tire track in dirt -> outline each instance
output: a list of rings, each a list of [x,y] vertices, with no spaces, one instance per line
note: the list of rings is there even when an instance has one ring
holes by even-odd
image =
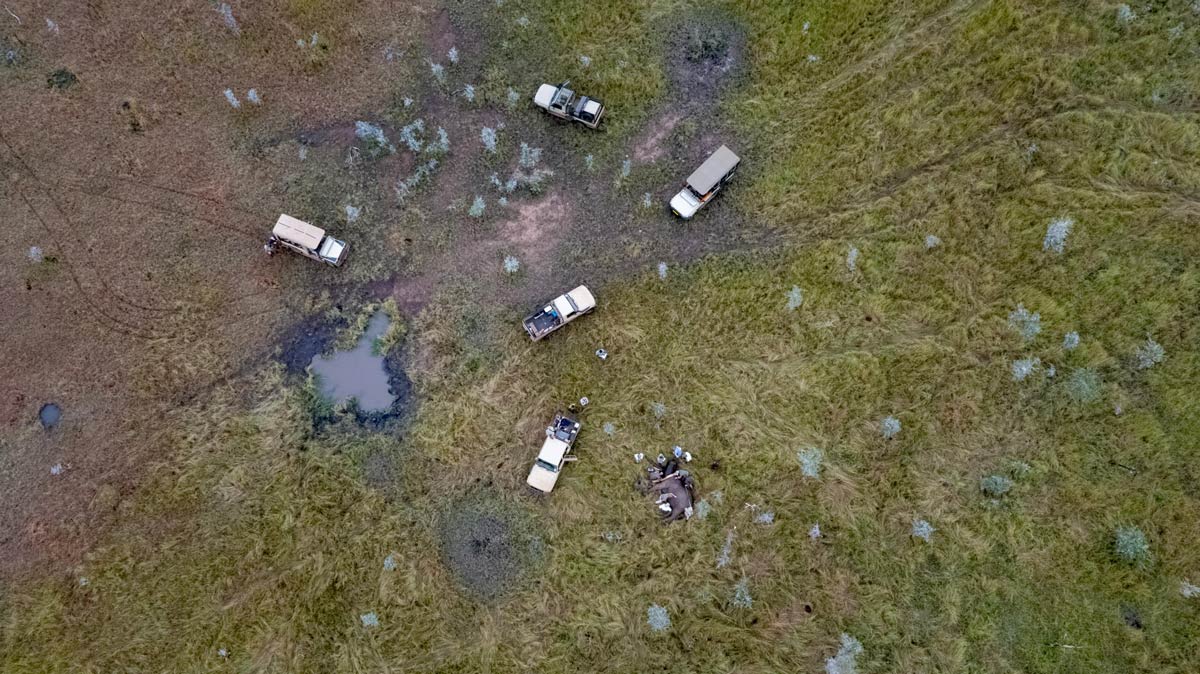
[[[110,331],[144,340],[156,339],[163,336],[152,332],[147,332],[144,326],[127,323],[103,311],[98,305],[79,277],[73,265],[64,261],[63,265],[74,285],[86,311],[91,314],[98,325]],[[18,186],[16,190],[19,197],[34,217],[51,238],[56,247],[62,248],[54,231],[44,220],[25,194]]]
[[[85,195],[109,200],[124,204],[138,206],[187,219],[202,221],[215,227],[241,234],[254,239],[263,239],[261,232],[252,232],[220,220],[170,207],[111,194],[81,184],[59,183],[65,188]],[[198,195],[189,195],[198,198],[202,198]]]
[[[94,267],[88,268],[104,296],[116,301],[121,313],[131,314],[128,321],[116,317],[100,308],[101,304],[89,290],[81,275],[81,268],[70,261],[69,256],[62,263],[68,271],[77,290],[84,299],[84,304],[94,316],[101,316],[107,321],[106,327],[131,336],[146,339],[148,335],[156,338],[170,334],[157,332],[152,324],[169,318],[174,308],[146,306],[133,301],[113,289]],[[0,144],[12,156],[12,161],[33,183],[42,197],[49,205],[48,210],[55,212],[69,226],[73,223],[54,196],[50,186],[42,180],[10,142],[4,134],[0,132]],[[64,235],[60,229],[52,227],[19,183],[14,186],[17,194],[58,249],[66,253],[72,249],[65,244],[68,237],[77,250],[87,250],[86,246],[73,234]]]

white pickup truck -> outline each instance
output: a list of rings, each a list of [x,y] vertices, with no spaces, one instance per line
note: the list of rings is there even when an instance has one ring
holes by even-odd
[[[568,88],[569,80],[559,85],[544,84],[540,86],[533,99],[534,104],[550,114],[561,119],[578,122],[594,130],[598,127],[605,108],[599,101],[585,96],[577,96],[575,92]]]
[[[569,454],[582,425],[576,420],[561,412],[556,414],[551,424],[546,430],[546,438],[527,478],[527,485],[541,492],[548,493],[553,490],[565,463],[576,459]]]
[[[534,313],[526,317],[523,322],[525,329],[533,341],[538,341],[575,319],[594,310],[597,302],[587,286],[582,285],[552,300]]]

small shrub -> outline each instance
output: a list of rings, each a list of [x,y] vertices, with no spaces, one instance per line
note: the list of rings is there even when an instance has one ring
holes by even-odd
[[[1017,308],[1008,315],[1008,323],[1014,329],[1027,341],[1034,339],[1041,330],[1040,313],[1031,313],[1022,304],[1018,304]]]
[[[647,621],[651,629],[656,632],[663,632],[670,628],[671,622],[666,608],[653,603],[647,610]]]
[[[360,615],[360,620],[363,627],[368,628],[372,628],[379,627],[380,623],[378,616],[374,612],[371,612]]]
[[[811,447],[797,451],[797,458],[800,464],[802,473],[805,477],[819,479],[823,460],[823,451],[818,448]]]
[[[585,55],[580,55],[578,58],[581,66],[585,68],[590,67],[592,60],[591,58]]]
[[[697,518],[702,520],[707,518],[711,513],[711,504],[705,499],[701,499],[696,505],[695,513]]]
[[[660,261],[657,266],[657,273],[660,279],[666,280],[668,271],[668,266],[666,262]]]
[[[1093,402],[1099,397],[1101,390],[1101,382],[1098,374],[1095,370],[1088,368],[1075,368],[1066,381],[1066,389],[1069,396],[1076,402],[1085,403]]]
[[[262,105],[262,100],[256,88],[251,88],[247,93],[247,98],[252,104],[257,105]]]
[[[1066,240],[1072,230],[1074,223],[1074,219],[1067,217],[1060,217],[1053,220],[1049,223],[1043,243],[1043,251],[1051,251],[1057,254],[1062,254],[1064,251]]]
[[[468,212],[469,216],[477,218],[481,217],[485,209],[485,200],[480,196],[476,196]]]
[[[495,153],[497,150],[497,145],[498,139],[496,130],[489,127],[482,127],[480,135],[481,141],[488,152]]]
[[[542,148],[533,148],[526,143],[522,142],[520,146],[520,154],[518,163],[521,168],[531,169],[537,166],[541,159],[542,153]]]
[[[1180,591],[1181,595],[1185,598],[1191,598],[1200,597],[1200,586],[1195,585],[1186,580],[1181,582]]]
[[[448,50],[447,55],[448,61],[452,64],[458,64],[459,60],[459,53],[456,47],[452,47]]]
[[[46,18],[45,20],[48,32],[56,35],[60,34],[60,28],[56,21],[49,18]]]
[[[728,36],[725,31],[718,27],[709,25],[695,25],[690,28],[684,45],[683,54],[688,61],[695,63],[706,62],[715,62],[725,58],[729,48]]]
[[[237,109],[241,107],[241,104],[232,89],[228,88],[223,92],[227,101],[233,108]]]
[[[611,421],[604,423],[602,428],[604,433],[610,437],[612,437],[615,435],[616,429],[615,425]]]
[[[446,81],[445,69],[443,65],[432,61],[428,61],[431,73],[438,83],[444,85]]]
[[[42,249],[37,246],[31,246],[27,253],[27,258],[34,263],[40,263],[44,261],[44,254]]]
[[[507,92],[506,100],[508,109],[511,110],[515,109],[520,99],[519,93],[514,89],[510,87]]]
[[[517,273],[520,268],[520,263],[518,259],[511,255],[506,255],[503,261],[503,265],[502,265],[504,272],[510,275]]]
[[[1080,343],[1080,337],[1078,332],[1073,331],[1065,334],[1063,339],[1062,346],[1063,349],[1069,351],[1076,349]]]
[[[775,520],[775,513],[772,511],[765,511],[755,516],[755,522],[759,524],[768,525],[774,524]]]
[[[1002,475],[990,475],[981,479],[980,484],[981,491],[986,495],[992,498],[998,498],[1009,492],[1014,484],[1012,480]]]
[[[401,128],[400,133],[400,138],[412,153],[421,151],[424,146],[424,141],[418,136],[424,132],[424,120],[419,118]]]
[[[718,569],[727,567],[732,562],[732,547],[734,539],[734,535],[732,531],[729,531],[723,546],[716,561],[716,567]]]
[[[732,599],[732,603],[736,608],[748,609],[752,608],[753,601],[748,588],[748,578],[744,577],[735,585],[734,594]]]
[[[650,408],[653,415],[656,419],[660,419],[664,418],[667,412],[667,408],[665,404],[661,402],[651,402]]]
[[[346,219],[348,224],[354,223],[361,215],[362,208],[347,204],[345,208]]]
[[[787,310],[793,312],[801,306],[803,302],[803,292],[801,288],[794,285],[786,295],[787,301]]]
[[[1024,380],[1040,366],[1040,359],[1036,357],[1019,359],[1012,362],[1011,367],[1012,376],[1014,380],[1019,382]]]
[[[383,569],[387,571],[393,571],[397,569],[398,565],[396,560],[394,554],[389,554],[384,560],[383,565]]]
[[[924,240],[924,245],[927,250],[932,249],[942,244],[942,242],[940,238],[932,234],[927,234]]]
[[[807,57],[807,61],[814,64],[820,62],[821,58],[820,56],[813,54],[809,54]]]
[[[590,171],[594,170],[594,156],[591,154],[589,154],[584,157],[584,161],[586,169]]]
[[[385,151],[389,153],[395,152],[395,148],[388,140],[383,130],[380,126],[369,123],[365,121],[356,121],[355,126],[356,137],[366,142],[372,154],[377,155]]]
[[[1149,543],[1144,533],[1140,528],[1132,526],[1121,526],[1116,529],[1113,544],[1115,554],[1121,561],[1138,566],[1143,566],[1150,562],[1151,556]]]
[[[851,246],[848,252],[845,262],[847,269],[851,272],[855,272],[857,269],[857,264],[860,254],[859,250],[855,247]]]
[[[858,674],[857,663],[857,657],[863,653],[863,646],[858,640],[843,632],[841,636],[841,644],[835,656],[826,660],[825,667],[826,674]]]
[[[521,26],[523,28],[528,27],[531,23],[528,17],[522,14],[516,21],[517,25]]]
[[[652,195],[649,191],[643,194],[642,207],[646,209],[650,209],[653,204],[652,199]]]
[[[1128,4],[1121,4],[1117,6],[1116,15],[1116,20],[1118,25],[1125,26],[1130,24],[1138,18],[1137,14],[1134,12]]]
[[[1163,361],[1165,357],[1165,351],[1161,345],[1156,342],[1153,338],[1147,337],[1146,341],[1135,350],[1135,356],[1137,368],[1141,370],[1148,369]]]
[[[226,27],[236,35],[240,35],[240,27],[233,13],[232,7],[227,3],[220,3],[216,9]]]
[[[463,97],[469,102],[474,102],[476,98],[476,94],[475,87],[470,84],[465,84],[462,93]]]
[[[809,530],[808,535],[810,539],[815,540],[821,538],[822,534],[819,523],[815,523]]]
[[[913,537],[919,538],[927,542],[931,542],[932,534],[937,530],[929,522],[923,519],[914,519],[912,523],[912,528],[911,533]]]
[[[901,421],[893,416],[888,416],[881,421],[880,426],[881,435],[886,439],[892,439],[901,431],[902,427]]]
[[[427,144],[425,148],[425,153],[439,156],[448,153],[450,146],[450,142],[446,130],[442,127],[438,127],[436,131],[437,139]]]

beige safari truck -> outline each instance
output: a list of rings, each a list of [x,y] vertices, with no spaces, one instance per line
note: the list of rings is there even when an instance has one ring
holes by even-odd
[[[308,223],[282,213],[274,226],[270,237],[264,247],[268,255],[273,255],[281,246],[304,256],[336,267],[342,265],[349,249],[345,242],[327,235],[324,230]]]
[[[604,107],[599,101],[583,96],[577,96],[575,92],[568,88],[569,80],[557,86],[549,84],[542,84],[534,96],[533,101],[536,105],[552,115],[561,119],[578,122],[592,129],[597,129],[604,111]]]
[[[555,416],[550,426],[546,430],[546,437],[527,478],[527,484],[534,489],[543,493],[548,493],[552,491],[565,464],[576,459],[570,452],[582,426],[577,420],[559,411]]]
[[[740,162],[740,158],[723,144],[706,159],[704,163],[689,176],[682,190],[670,200],[670,207],[673,213],[684,219],[690,219],[702,207],[709,202],[722,187],[731,180]]]
[[[523,322],[525,329],[533,341],[538,341],[577,318],[594,310],[597,302],[587,286],[582,285],[550,301],[537,311],[525,318]]]

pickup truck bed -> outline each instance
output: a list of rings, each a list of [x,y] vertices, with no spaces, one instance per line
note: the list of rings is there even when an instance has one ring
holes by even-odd
[[[556,298],[545,304],[537,311],[524,319],[523,324],[526,331],[533,340],[537,341],[560,328],[567,323],[584,314],[591,312],[596,306],[595,299],[586,286],[579,286],[569,292]]]

